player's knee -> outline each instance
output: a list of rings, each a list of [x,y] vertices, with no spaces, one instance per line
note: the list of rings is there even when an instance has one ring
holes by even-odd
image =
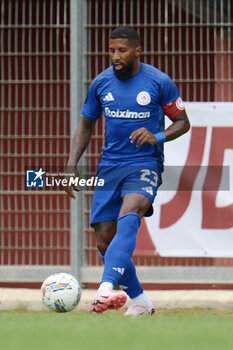
[[[108,247],[108,243],[107,243],[103,241],[97,241],[96,244],[98,249],[102,255],[105,255],[105,253]]]
[[[96,233],[96,244],[99,251],[100,251],[102,255],[104,255],[108,247],[112,240],[115,235],[115,232],[109,231],[101,231],[97,230]]]
[[[102,255],[104,255],[114,235],[110,232],[98,230],[95,231],[96,240],[96,244],[98,249]]]
[[[95,230],[96,242],[97,247],[101,254],[104,255],[116,232],[116,222],[114,221],[110,222],[106,222],[95,224],[93,226]]]

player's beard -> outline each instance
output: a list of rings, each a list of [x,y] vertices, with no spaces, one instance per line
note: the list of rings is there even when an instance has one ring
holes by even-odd
[[[125,80],[129,79],[132,75],[133,67],[133,63],[128,63],[127,65],[123,65],[123,68],[119,70],[116,70],[114,66],[113,64],[113,66],[114,72],[117,78],[121,80]]]

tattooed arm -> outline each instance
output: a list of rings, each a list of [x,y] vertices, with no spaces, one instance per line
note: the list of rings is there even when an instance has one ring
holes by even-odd
[[[90,120],[84,117],[83,116],[77,128],[72,140],[71,149],[69,159],[67,165],[68,169],[74,169],[77,176],[77,171],[76,167],[79,160],[86,149],[90,141],[92,133],[93,127],[96,121]],[[75,200],[75,196],[73,190],[79,191],[79,189],[74,185],[70,186],[65,186],[64,189],[70,197],[74,198]]]
[[[67,166],[76,166],[83,153],[86,149],[88,145],[91,138],[92,132],[93,127],[96,121],[93,121],[88,119],[84,117],[83,116],[77,128],[72,140],[71,150]]]

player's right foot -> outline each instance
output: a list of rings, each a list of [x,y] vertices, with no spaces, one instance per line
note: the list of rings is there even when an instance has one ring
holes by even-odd
[[[127,300],[127,295],[123,292],[115,292],[109,289],[108,289],[98,292],[96,298],[92,304],[91,309],[91,311],[98,312],[96,313],[101,313],[108,310],[117,310],[121,308],[125,304]]]
[[[137,304],[134,303],[129,306],[127,311],[123,314],[126,316],[136,316],[149,314],[154,316],[155,310],[153,306],[147,307],[149,306],[145,306],[138,304]]]

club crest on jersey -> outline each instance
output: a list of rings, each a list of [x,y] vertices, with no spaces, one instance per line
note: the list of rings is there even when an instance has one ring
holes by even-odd
[[[143,106],[147,105],[151,102],[151,98],[150,94],[146,91],[140,91],[142,92],[138,93],[136,100],[137,100],[137,103]]]

